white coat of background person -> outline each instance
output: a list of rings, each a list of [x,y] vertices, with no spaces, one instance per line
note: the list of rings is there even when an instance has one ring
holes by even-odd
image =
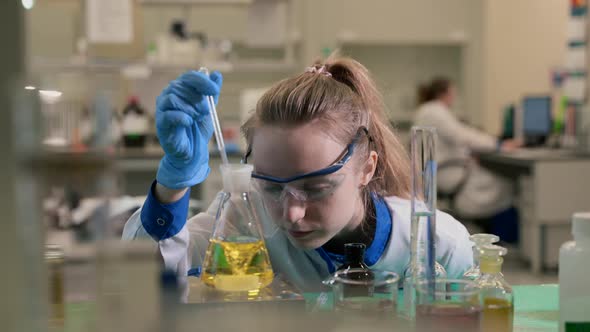
[[[415,116],[415,125],[435,127],[438,135],[437,150],[437,160],[439,167],[437,185],[439,191],[446,193],[455,193],[454,209],[457,214],[464,218],[489,218],[511,207],[513,202],[513,189],[511,183],[506,179],[479,165],[476,159],[472,158],[472,152],[477,151],[481,152],[498,150],[507,151],[515,149],[520,145],[517,141],[511,140],[500,141],[495,137],[460,122],[452,110],[455,99],[455,89],[450,80],[443,78],[436,78],[427,84],[419,88],[418,97],[419,107]]]

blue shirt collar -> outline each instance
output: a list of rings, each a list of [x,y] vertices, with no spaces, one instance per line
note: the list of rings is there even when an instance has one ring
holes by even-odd
[[[376,228],[373,240],[371,244],[365,252],[364,260],[367,265],[372,266],[380,259],[384,252],[390,239],[392,227],[392,220],[391,213],[387,204],[382,197],[372,193],[371,197],[374,203],[376,219]],[[322,250],[332,259],[340,263],[344,263],[344,256],[342,255],[334,254],[324,250]]]
[[[382,197],[377,196],[376,194],[372,194],[372,197],[375,208],[376,216],[376,227],[374,239],[371,244],[367,249],[365,253],[365,261],[367,265],[371,266],[377,263],[385,251],[391,235],[392,225],[392,217],[388,206]]]

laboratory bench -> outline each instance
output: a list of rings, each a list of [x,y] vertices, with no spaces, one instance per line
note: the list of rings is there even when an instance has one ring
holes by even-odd
[[[518,332],[534,331],[539,332],[557,332],[559,321],[559,286],[554,284],[548,285],[527,285],[513,286],[515,300],[514,327],[513,331]],[[96,306],[95,302],[91,300],[79,300],[66,303],[66,316],[65,332],[86,330],[93,324],[93,317]],[[312,315],[307,315],[298,312],[297,317],[305,320],[317,317],[318,312],[331,313],[333,303],[331,293],[304,293],[303,295],[307,312],[314,311]],[[195,305],[184,307],[183,310],[200,310]],[[400,292],[399,304],[403,301],[401,297],[404,292]],[[393,326],[389,326],[383,331],[390,331]],[[283,325],[283,331],[292,330]],[[332,328],[331,331],[337,331],[345,329]],[[376,326],[372,324],[373,330],[378,330]],[[297,327],[303,322],[295,322]],[[399,321],[400,325],[408,322]],[[317,301],[322,302],[319,307]],[[327,298],[322,296],[328,294]],[[203,326],[202,321],[199,326]]]
[[[482,166],[513,181],[516,189],[516,200],[515,204],[519,213],[520,231],[519,250],[522,257],[530,263],[532,272],[539,273],[545,268],[557,268],[560,245],[571,239],[571,218],[574,212],[590,210],[590,153],[568,150],[541,148],[521,149],[511,152],[476,153],[476,157]]]
[[[559,315],[559,287],[556,283],[542,285],[513,285],[514,301],[514,331],[557,332]],[[90,331],[94,320],[96,306],[94,290],[97,284],[96,267],[88,262],[83,263],[79,262],[75,263],[69,262],[65,267],[65,297],[66,305],[65,332]],[[275,313],[282,310],[296,311],[298,320],[311,319],[317,313],[327,314],[327,318],[332,318],[328,315],[333,309],[333,300],[331,292],[321,293],[302,293],[303,300],[298,294],[293,294],[293,289],[281,283],[280,277],[276,277],[273,283],[279,291],[273,291],[273,295],[280,295],[282,303],[272,308],[272,301],[263,304],[260,314]],[[184,312],[189,311],[191,318],[201,318],[203,314],[195,314],[196,309],[202,312],[217,310],[226,310],[237,303],[232,303],[225,307],[217,301],[207,301],[219,303],[204,309],[199,304],[202,300],[195,291],[204,287],[199,278],[189,276],[188,281],[190,291],[188,297],[188,305],[183,307]],[[403,291],[399,290],[397,304],[403,303]],[[203,324],[193,324],[198,327],[202,330]],[[333,328],[325,331],[341,331]],[[390,327],[382,331],[394,331]],[[282,327],[281,332],[289,332]]]

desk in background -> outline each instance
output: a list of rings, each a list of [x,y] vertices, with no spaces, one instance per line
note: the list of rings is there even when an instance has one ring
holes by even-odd
[[[509,153],[481,153],[477,155],[481,165],[499,174],[515,179],[517,187],[517,197],[516,206],[519,212],[520,220],[520,247],[521,255],[530,262],[532,271],[536,273],[541,271],[545,267],[555,268],[558,262],[559,248],[562,243],[571,239],[571,216],[575,211],[590,211],[590,153],[581,154],[573,151],[548,149],[523,149]]]

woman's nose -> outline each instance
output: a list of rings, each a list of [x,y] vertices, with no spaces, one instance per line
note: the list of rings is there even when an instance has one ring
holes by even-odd
[[[305,202],[298,199],[289,193],[285,195],[283,203],[283,219],[291,223],[295,223],[304,218],[306,209]]]

